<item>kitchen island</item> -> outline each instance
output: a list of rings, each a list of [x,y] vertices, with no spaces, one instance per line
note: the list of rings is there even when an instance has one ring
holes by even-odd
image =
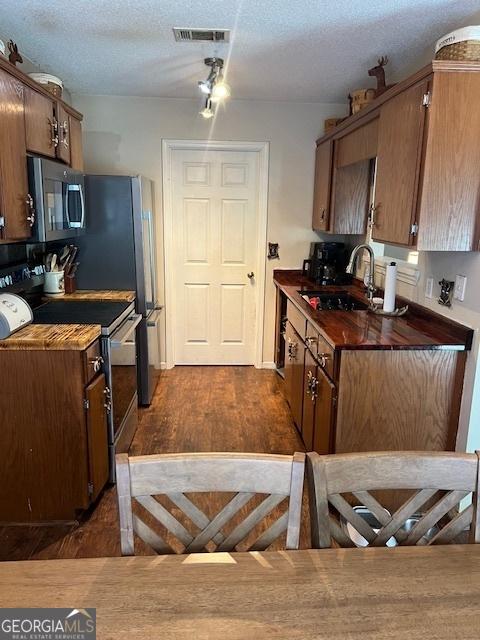
[[[363,286],[355,280],[353,285],[325,287],[316,286],[298,271],[276,270],[273,275],[277,290],[276,365],[285,377],[285,390],[295,423],[308,449],[323,453],[393,450],[463,450],[465,433],[458,429],[466,356],[472,342],[474,331],[410,302],[406,316],[393,318],[376,315],[366,310],[314,310],[302,297],[305,291],[312,291],[348,293],[361,306],[366,302]]]

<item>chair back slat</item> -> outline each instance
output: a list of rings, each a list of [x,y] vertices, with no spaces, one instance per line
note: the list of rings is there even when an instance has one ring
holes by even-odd
[[[168,454],[130,457],[131,493],[133,497],[140,495],[152,495],[191,492],[193,486],[196,492],[220,492],[281,493],[290,494],[291,475],[285,473],[286,466],[290,469],[292,462],[292,456],[277,455],[217,453],[198,453],[190,455],[180,454]]]
[[[444,452],[410,452],[381,452],[319,456],[315,453],[308,453],[308,475],[313,546],[320,548],[331,547],[333,539],[340,546],[366,545],[379,546],[395,544],[405,545],[442,544],[456,542],[461,536],[464,543],[467,529],[472,543],[479,540],[480,507],[479,498],[479,455]],[[406,489],[410,495],[391,515],[371,492],[380,492],[384,490],[395,491],[402,500]]]
[[[292,456],[233,453],[199,453],[195,454],[174,454],[131,457],[121,453],[117,457],[118,492],[121,530],[122,553],[130,555],[134,553],[134,533],[156,553],[173,553],[181,545],[181,552],[234,551],[239,544],[254,539],[249,549],[264,550],[286,532],[285,548],[298,548],[299,542],[305,463],[305,453],[297,453]],[[215,493],[234,494],[218,512],[211,517],[194,503],[191,494]],[[265,496],[259,504],[256,500],[257,494]],[[282,510],[284,500],[288,504],[282,513],[276,513]]]

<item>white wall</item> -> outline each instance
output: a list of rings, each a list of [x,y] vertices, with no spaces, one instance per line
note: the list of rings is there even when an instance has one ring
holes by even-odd
[[[272,271],[277,268],[299,268],[308,253],[309,243],[319,237],[311,230],[315,141],[323,131],[323,120],[328,117],[345,115],[346,105],[332,105],[279,102],[230,101],[224,110],[220,110],[214,123],[198,116],[199,102],[194,100],[74,95],[73,105],[84,114],[84,149],[87,172],[141,173],[155,181],[157,212],[162,213],[161,139],[200,139],[262,141],[270,141],[269,203],[267,240],[280,244],[280,260],[266,261],[265,323],[264,328],[264,362],[273,363],[275,301]],[[161,228],[159,228],[159,282],[163,283]],[[163,296],[163,285],[159,295]]]

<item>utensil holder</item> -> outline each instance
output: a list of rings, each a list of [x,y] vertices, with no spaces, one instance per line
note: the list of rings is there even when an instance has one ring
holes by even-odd
[[[48,296],[52,296],[57,297],[65,295],[65,285],[64,270],[60,271],[53,271],[45,272],[44,277],[44,293]]]
[[[76,284],[76,280],[75,276],[67,275],[65,277],[65,293],[70,294],[75,292],[77,288]]]

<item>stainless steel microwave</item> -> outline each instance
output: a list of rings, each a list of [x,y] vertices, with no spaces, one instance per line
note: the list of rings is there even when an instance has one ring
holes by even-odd
[[[33,156],[27,156],[30,194],[33,198],[35,211],[34,234],[34,239],[40,242],[55,241],[74,237],[84,232],[85,224],[84,174],[74,170],[61,163]]]

